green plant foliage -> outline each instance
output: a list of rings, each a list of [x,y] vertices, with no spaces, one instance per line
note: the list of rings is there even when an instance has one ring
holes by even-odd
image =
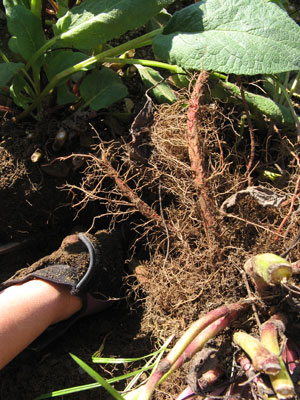
[[[102,108],[105,108],[125,97],[128,93],[126,86],[122,82],[119,76],[113,71],[107,68],[103,68],[99,71],[97,70],[93,70],[92,73],[87,75],[83,81],[80,87],[80,93],[82,97],[89,106],[93,109],[98,110]]]
[[[87,0],[78,6],[74,7],[58,20],[54,29],[55,35],[59,36],[64,46],[73,46],[80,49],[89,49],[105,43],[110,40],[121,35],[129,30],[134,29],[144,24],[157,14],[162,8],[167,6],[173,2],[173,0],[148,0],[142,4],[140,0]]]
[[[274,121],[281,124],[285,124],[289,125],[294,124],[294,119],[291,111],[289,108],[279,104],[270,98],[260,95],[252,93],[244,89],[245,100],[254,108],[258,111],[266,115]],[[223,86],[231,91],[235,95],[241,97],[241,92],[239,88],[235,85],[229,82],[223,83]]]
[[[87,55],[80,52],[74,52],[70,50],[58,50],[48,54],[45,60],[44,66],[47,77],[49,80],[53,79],[55,75],[72,66],[73,65],[78,63],[87,59],[88,57]]]
[[[13,100],[15,104],[25,109],[28,105],[30,100],[28,96],[26,96],[24,89],[26,86],[26,82],[24,76],[20,74],[16,74],[14,78],[10,87],[10,93]]]
[[[145,67],[137,64],[136,66],[141,77],[144,83],[147,88],[153,88],[151,91],[159,103],[167,103],[171,104],[175,102],[177,98],[174,92],[170,87],[164,80],[160,73],[154,69],[149,67]]]
[[[23,6],[19,5],[13,7],[7,20],[8,29],[12,37],[9,42],[9,46],[13,52],[22,56],[24,60],[28,61],[33,55],[45,42],[45,38],[42,27],[41,20],[35,16],[32,12]]]
[[[64,15],[65,15],[68,10],[69,10],[68,5],[68,0],[57,0],[57,2],[59,9],[57,15],[58,18],[60,18]]]
[[[24,64],[22,63],[18,63],[10,62],[8,63],[0,63],[0,87],[3,86],[7,85],[14,75],[21,70],[24,66]]]
[[[300,66],[300,28],[287,14],[287,13],[275,4],[264,0],[228,0],[224,1],[216,0],[207,0],[198,2],[175,13],[160,35],[155,38],[153,45],[156,56],[172,64],[176,64],[186,69],[201,70],[212,70],[227,73],[243,74],[248,75],[277,73],[285,71],[298,70]]]
[[[119,400],[123,400],[123,397],[103,378],[94,370],[90,367],[84,362],[76,356],[72,354],[70,354],[74,361],[86,372],[95,380],[103,386],[115,399]]]
[[[180,87],[189,85],[186,70],[207,70],[248,75],[259,74],[275,74],[300,69],[300,28],[277,3],[264,0],[202,0],[171,15],[164,9],[175,0],[86,0],[69,10],[67,0],[58,0],[59,10],[56,24],[49,24],[44,34],[42,19],[39,15],[40,1],[30,2],[26,0],[4,0],[8,29],[12,36],[9,42],[10,49],[15,53],[15,63],[7,62],[0,66],[0,87],[11,83],[10,92],[12,100],[26,110],[16,118],[22,118],[37,109],[36,117],[41,118],[43,107],[47,107],[47,100],[56,88],[57,104],[67,104],[79,100],[84,101],[84,106],[90,106],[96,110],[107,107],[127,95],[127,90],[116,73],[100,67],[106,63],[135,64],[147,89],[153,87],[152,92],[159,102],[172,102],[176,100],[175,94],[155,68],[163,68],[174,74],[173,82]],[[247,93],[247,101],[268,115],[273,114],[285,124],[292,115],[295,121],[294,112],[285,108],[286,104],[292,106],[276,82],[272,104],[263,97],[254,97]],[[141,27],[148,22],[158,29],[134,38],[112,48],[107,42],[133,29]],[[121,56],[131,50],[152,44],[156,56],[167,62],[129,58],[125,60]],[[101,69],[89,74],[84,79],[84,73],[97,68]],[[76,95],[69,88],[77,82]],[[107,86],[106,76],[110,79],[110,89]],[[21,70],[23,77],[15,76]],[[20,59],[25,65],[19,64]],[[292,90],[296,88],[296,81]]]
[[[3,5],[5,8],[7,20],[11,15],[12,11],[15,6],[22,6],[28,9],[30,9],[30,5],[29,0],[3,0]]]

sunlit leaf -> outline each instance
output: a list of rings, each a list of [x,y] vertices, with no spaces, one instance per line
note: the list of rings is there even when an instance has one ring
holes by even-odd
[[[85,0],[85,1],[69,10],[63,17],[59,19],[54,27],[54,31],[57,36],[59,34],[64,46],[73,46],[80,49],[89,49],[95,47],[123,34],[144,24],[154,16],[158,14],[161,9],[171,4],[175,0],[149,0],[145,1],[137,0]]]
[[[107,68],[102,68],[100,71],[96,70],[86,76],[82,83],[80,87],[80,93],[82,97],[86,102],[86,106],[89,105],[92,109],[97,110],[109,107],[112,104],[120,100],[125,97],[128,93],[126,86],[122,82],[119,76],[113,71]]]
[[[263,0],[207,0],[197,2],[175,13],[165,28],[162,34],[157,36],[153,42],[154,51],[157,57],[172,64],[176,64],[186,69],[195,70],[211,70],[229,73],[252,75],[257,74],[269,74],[300,69],[300,27],[288,15],[284,10],[274,3]]]

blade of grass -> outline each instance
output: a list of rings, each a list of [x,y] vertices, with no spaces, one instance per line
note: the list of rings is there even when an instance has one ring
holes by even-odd
[[[94,389],[103,386],[99,383],[98,382],[79,386],[75,386],[70,388],[63,389],[51,392],[44,394],[34,399],[35,400],[41,400],[56,397],[74,393],[82,391]],[[153,363],[138,370],[122,375],[113,378],[107,379],[108,384],[118,382],[127,379],[138,374],[141,374],[146,371],[152,369],[156,367],[156,363]],[[128,390],[127,387],[126,390]]]
[[[145,356],[133,358],[108,358],[93,356],[91,360],[95,363],[108,364],[106,363],[117,364],[132,362],[138,361],[151,357],[155,356],[161,353],[166,347],[170,342],[170,337],[167,341],[169,342],[165,345],[165,344],[158,350]]]
[[[157,352],[152,353],[153,355],[149,361],[148,359],[148,361],[144,367],[145,368],[149,367],[154,359],[156,358],[156,359],[154,363],[152,364],[153,366],[150,376],[153,374],[157,366],[160,361],[163,354],[174,337],[174,335],[171,335],[165,342]],[[124,391],[128,391],[132,389],[134,385],[140,378],[143,372],[144,371],[140,371],[129,383],[126,387]],[[157,359],[156,357],[158,355]]]
[[[77,364],[94,379],[104,387],[107,391],[109,393],[117,400],[124,400],[123,396],[120,395],[118,391],[117,391],[103,378],[94,370],[83,361],[81,360],[76,356],[70,353],[70,355]]]

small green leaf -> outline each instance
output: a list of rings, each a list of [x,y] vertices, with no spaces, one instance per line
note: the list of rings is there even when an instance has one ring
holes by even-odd
[[[128,93],[126,86],[122,82],[119,76],[113,71],[107,68],[102,68],[100,71],[96,70],[86,76],[82,83],[80,87],[80,93],[82,97],[86,102],[85,106],[89,105],[92,109],[97,110],[108,107],[112,104],[120,100],[125,97]]]
[[[161,28],[164,26],[165,26],[172,16],[170,13],[168,13],[166,9],[162,9],[155,17],[151,18],[151,19],[147,24],[147,30],[153,30]]]
[[[300,69],[300,27],[288,16],[286,12],[275,4],[264,0],[207,0],[197,2],[175,13],[165,28],[162,34],[158,35],[153,41],[153,48],[157,57],[172,64],[176,64],[186,69],[195,70],[211,70],[230,73],[250,75],[259,74],[269,74]]]
[[[13,43],[11,50],[19,54],[27,61],[31,58],[34,53],[44,44],[45,38],[42,27],[41,20],[31,13],[32,12],[23,6],[17,5],[11,9],[10,16],[7,21],[8,31],[14,36]]]
[[[73,103],[78,99],[76,95],[75,94],[71,92],[66,83],[63,84],[58,86],[57,89],[57,104],[59,105],[63,105]]]
[[[17,63],[9,62],[7,63],[0,63],[0,87],[2,87],[8,84],[15,74],[19,71],[24,67],[24,64],[22,63]]]
[[[73,46],[79,49],[88,49],[93,48],[123,34],[129,30],[142,26],[154,16],[158,14],[160,10],[172,3],[175,0],[149,0],[145,1],[137,0],[86,0],[79,5],[74,7],[58,20],[54,28],[55,35],[59,35],[64,46]]]
[[[12,83],[10,87],[10,93],[13,100],[15,104],[23,108],[24,109],[26,109],[28,105],[32,102],[32,100],[28,95],[27,97],[24,88],[25,88],[27,84],[25,80],[23,75],[17,74],[14,78]]]
[[[185,72],[182,68],[178,67],[178,73],[176,74],[172,74],[171,78],[174,84],[179,88],[187,88],[190,84],[190,78],[186,71]]]
[[[149,88],[154,87],[151,91],[159,103],[167,103],[171,104],[178,100],[173,91],[170,87],[164,80],[164,78],[160,75],[158,71],[154,70],[153,68],[147,67],[137,64],[136,63],[136,68],[137,68],[142,79],[146,87]]]
[[[85,54],[80,52],[74,52],[70,50],[56,50],[58,51],[53,51],[47,55],[44,64],[44,68],[46,72],[47,77],[49,81],[53,79],[55,75],[74,65],[87,59],[89,57]]]
[[[72,354],[70,354],[74,361],[86,372],[95,380],[103,386],[115,399],[120,400],[124,400],[122,396],[103,378],[94,370],[76,356]]]

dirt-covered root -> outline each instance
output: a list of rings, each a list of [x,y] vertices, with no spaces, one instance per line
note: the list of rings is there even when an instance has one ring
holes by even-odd
[[[217,103],[210,99],[199,106],[197,114],[197,139],[193,142],[198,148],[205,176],[209,199],[214,208],[214,217],[217,223],[217,232],[212,236],[207,235],[207,223],[200,200],[201,189],[195,182],[195,172],[191,167],[190,143],[187,136],[187,105],[190,97],[187,93],[176,104],[157,106],[154,116],[154,125],[140,140],[147,149],[148,158],[132,159],[133,143],[124,145],[100,143],[95,153],[87,156],[87,167],[81,187],[72,187],[72,193],[76,193],[77,206],[82,207],[88,202],[97,201],[106,206],[106,214],[114,221],[134,214],[139,216],[141,223],[137,230],[137,249],[142,246],[149,253],[143,257],[138,254],[137,280],[129,279],[131,297],[143,302],[144,308],[141,331],[162,341],[172,334],[178,338],[187,327],[202,314],[223,304],[235,302],[253,295],[242,272],[244,263],[251,256],[263,252],[283,253],[297,235],[299,228],[297,221],[299,205],[299,179],[297,172],[300,164],[293,142],[279,134],[267,134],[263,131],[255,131],[256,148],[251,179],[254,189],[258,187],[276,200],[273,205],[242,190],[247,188],[249,180],[248,164],[253,144],[249,138],[246,127],[241,128],[240,111]],[[257,328],[255,316],[263,321],[268,317],[268,307],[259,302],[256,313],[243,323],[243,329],[253,333]],[[288,171],[286,176],[282,173],[280,181],[269,179],[266,171],[274,171],[279,162]],[[225,207],[223,203],[238,192],[237,199]],[[297,243],[290,254],[291,258],[297,257]],[[272,304],[272,298],[267,304],[277,307],[278,301],[277,297]],[[176,382],[171,380],[171,386]]]

